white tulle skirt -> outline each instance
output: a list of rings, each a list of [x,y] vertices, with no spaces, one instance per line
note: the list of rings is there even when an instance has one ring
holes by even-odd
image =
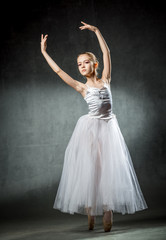
[[[108,120],[94,118],[90,118],[87,113],[79,118],[68,144],[65,152],[63,169],[58,189],[53,208],[58,209],[62,212],[73,214],[76,213],[83,214],[87,214],[87,208],[90,215],[103,215],[104,211],[112,210],[123,214],[128,213],[132,213],[148,208],[139,185],[128,149],[119,127],[119,125],[115,114],[112,115],[112,119]]]

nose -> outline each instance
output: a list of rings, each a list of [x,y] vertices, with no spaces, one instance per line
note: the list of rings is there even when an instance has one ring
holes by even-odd
[[[85,66],[83,62],[82,64],[82,68],[86,67]]]

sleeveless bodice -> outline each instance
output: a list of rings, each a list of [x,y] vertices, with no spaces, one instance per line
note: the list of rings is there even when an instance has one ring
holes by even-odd
[[[101,88],[91,87],[86,84],[85,84],[87,87],[87,91],[85,96],[84,99],[87,102],[89,110],[88,114],[90,117],[104,119],[111,119],[113,116],[114,115],[112,109],[113,106],[112,101],[112,95],[110,85],[105,82],[102,80],[104,82],[104,86]]]

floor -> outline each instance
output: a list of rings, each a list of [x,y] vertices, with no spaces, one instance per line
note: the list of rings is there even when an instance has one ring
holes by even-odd
[[[63,213],[58,215],[52,216],[48,218],[40,218],[33,219],[27,218],[20,220],[13,220],[3,221],[1,224],[0,235],[0,239],[5,240],[66,240],[90,240],[88,239],[97,240],[109,240],[107,239],[116,240],[166,240],[166,221],[164,218],[160,219],[158,218],[144,219],[138,216],[136,217],[131,216],[127,218],[128,217],[121,217],[114,215],[114,223],[111,232],[105,233],[103,229],[102,221],[102,217],[98,216],[96,219],[95,229],[92,231],[88,231],[87,220],[87,216],[75,214],[73,215]]]

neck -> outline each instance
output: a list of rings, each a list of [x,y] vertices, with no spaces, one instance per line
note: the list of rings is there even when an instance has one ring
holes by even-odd
[[[87,82],[93,82],[94,84],[98,82],[99,82],[99,80],[96,75],[92,76],[88,77],[90,76],[86,76]]]

